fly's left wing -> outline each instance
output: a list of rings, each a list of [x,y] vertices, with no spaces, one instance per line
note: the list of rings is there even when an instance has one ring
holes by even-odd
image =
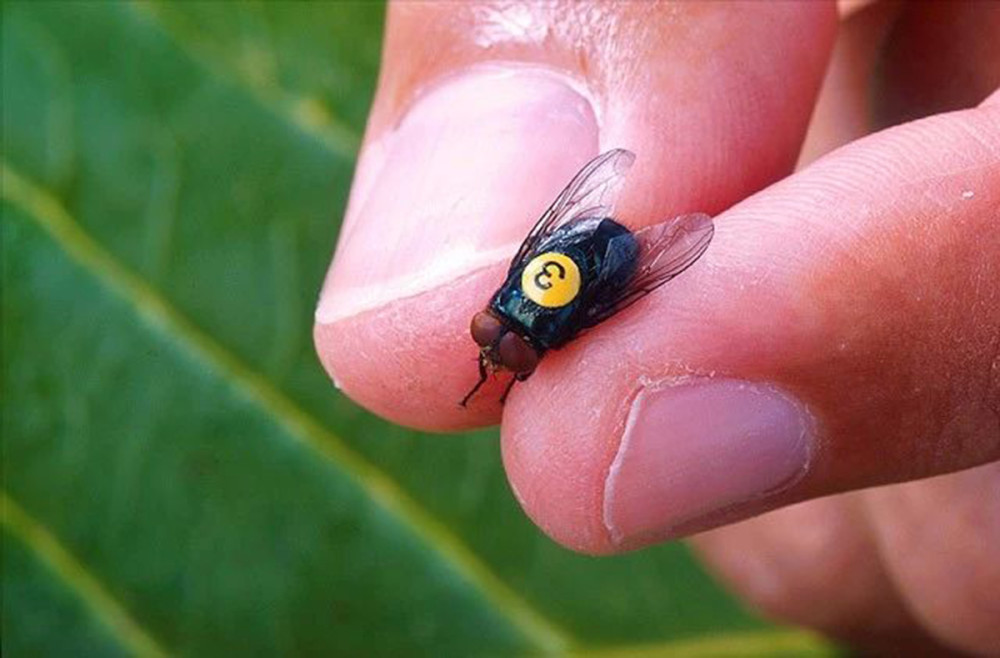
[[[640,230],[632,235],[613,239],[609,245],[609,252],[616,249],[615,241],[621,240],[625,249],[624,240],[634,238],[639,249],[635,274],[622,289],[611,285],[597,287],[609,291],[606,295],[597,297],[587,312],[585,327],[592,327],[631,305],[643,297],[676,277],[696,262],[706,250],[714,235],[714,224],[708,215],[700,213],[679,216],[666,222]],[[627,249],[634,251],[636,245],[629,243]]]
[[[614,149],[598,156],[590,162],[575,176],[533,227],[512,260],[510,268],[511,272],[521,265],[543,240],[561,226],[583,218],[612,216],[615,202],[627,172],[635,160],[635,154],[625,149]]]

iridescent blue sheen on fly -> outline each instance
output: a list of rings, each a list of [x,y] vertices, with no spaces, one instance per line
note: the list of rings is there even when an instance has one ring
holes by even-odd
[[[539,247],[543,253],[557,253],[565,255],[577,265],[581,282],[578,293],[565,305],[553,307],[542,306],[531,299],[520,284],[526,264],[512,270],[489,304],[489,308],[497,317],[505,318],[509,329],[524,337],[537,350],[555,349],[567,343],[583,329],[594,324],[591,313],[607,298],[612,298],[624,291],[635,273],[639,250],[635,237],[628,229],[610,218],[588,218],[559,228]],[[552,275],[558,277],[558,269]]]
[[[614,201],[636,156],[625,149],[614,149],[595,158],[578,173],[534,226],[514,256],[505,279],[484,310],[473,316],[470,334],[479,346],[479,381],[460,403],[464,407],[492,372],[507,371],[515,374],[501,398],[502,403],[515,382],[528,378],[546,351],[562,347],[583,332],[628,307],[690,267],[706,251],[715,231],[710,217],[702,213],[689,214],[633,232],[613,218]]]

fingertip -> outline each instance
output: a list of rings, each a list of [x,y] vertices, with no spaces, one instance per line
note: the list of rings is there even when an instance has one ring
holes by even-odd
[[[483,305],[501,272],[495,267],[477,271],[452,284],[393,301],[367,311],[331,322],[317,321],[314,326],[314,343],[320,359],[336,387],[357,403],[370,411],[398,424],[429,431],[454,431],[494,424],[499,421],[501,410],[499,399],[504,383],[498,379],[490,380],[464,408],[458,404],[477,381],[477,348],[468,334],[468,320]]]
[[[623,386],[632,367],[627,358],[605,359],[611,352],[593,348],[603,342],[600,328],[588,336],[587,342],[572,345],[563,350],[549,354],[529,380],[515,388],[508,401],[502,429],[502,451],[505,468],[512,488],[528,516],[551,538],[565,547],[586,554],[609,554],[623,550],[614,541],[603,519],[605,484],[627,414],[608,387]],[[598,376],[606,385],[587,385]]]

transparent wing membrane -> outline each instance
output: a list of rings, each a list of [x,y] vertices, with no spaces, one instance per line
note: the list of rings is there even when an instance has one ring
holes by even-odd
[[[612,217],[614,210],[614,205],[628,171],[635,159],[634,153],[624,149],[614,149],[603,154],[590,161],[570,182],[531,230],[512,261],[511,270],[515,269],[535,248],[545,238],[561,226],[578,219],[588,217]]]
[[[625,287],[604,298],[598,298],[588,313],[588,326],[593,326],[621,311],[683,272],[701,257],[714,237],[714,225],[710,216],[701,213],[678,216],[671,220],[645,228],[633,234],[639,248],[638,262],[634,275]]]

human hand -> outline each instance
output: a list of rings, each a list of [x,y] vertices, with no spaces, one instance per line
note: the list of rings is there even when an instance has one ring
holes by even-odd
[[[324,364],[348,396],[399,423],[447,431],[502,421],[503,456],[512,487],[528,514],[554,539],[577,550],[606,554],[698,532],[785,507],[767,516],[699,535],[694,542],[711,566],[739,593],[775,617],[814,627],[870,647],[938,644],[972,652],[1000,651],[1000,466],[1000,92],[976,107],[929,117],[858,140],[754,195],[791,171],[801,151],[805,160],[914,113],[975,104],[996,87],[1000,62],[987,46],[1000,32],[1000,5],[870,6],[839,25],[830,4],[399,4],[390,7],[383,71],[337,252],[317,312],[316,343]],[[537,216],[585,160],[615,146],[638,154],[618,216],[635,229],[690,210],[716,213],[716,239],[702,260],[682,277],[543,361],[531,379],[515,387],[504,409],[497,403],[503,380],[487,386],[466,411],[457,405],[477,375],[468,323],[502,280],[507,262]],[[835,38],[837,43],[823,95],[816,97]],[[881,88],[867,94],[877,63]],[[802,152],[802,138],[815,109],[810,138]],[[854,493],[788,506],[842,491]]]

